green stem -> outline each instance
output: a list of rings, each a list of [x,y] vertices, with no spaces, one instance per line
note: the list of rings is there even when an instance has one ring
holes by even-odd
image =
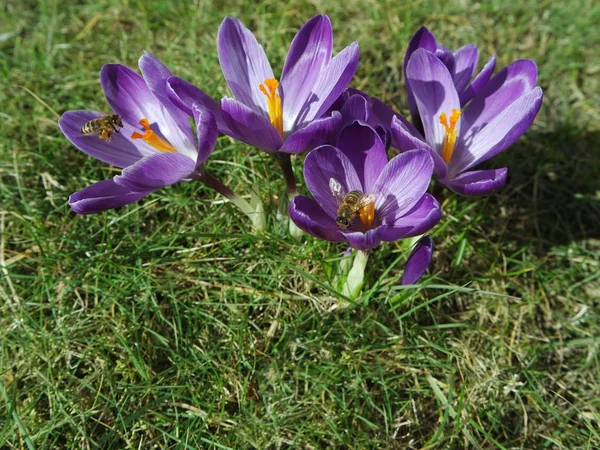
[[[353,264],[348,274],[342,290],[342,294],[352,299],[357,298],[360,293],[364,280],[365,270],[369,255],[367,251],[358,250],[354,258]]]
[[[258,204],[254,207],[228,187],[204,170],[197,175],[196,179],[203,182],[206,185],[225,197],[229,201],[235,205],[246,215],[250,218],[254,227],[261,231],[265,231],[266,227],[266,222],[262,202],[258,201]]]
[[[278,161],[282,170],[286,184],[287,191],[289,200],[295,197],[298,193],[297,189],[297,185],[295,177],[291,163],[291,158],[290,154],[284,153],[278,153],[274,155]]]

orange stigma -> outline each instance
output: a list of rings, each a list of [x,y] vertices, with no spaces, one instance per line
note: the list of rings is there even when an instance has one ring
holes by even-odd
[[[147,143],[156,149],[161,152],[177,152],[177,150],[167,141],[161,137],[150,128],[150,123],[147,118],[143,118],[138,122],[145,130],[143,134],[136,131],[132,133],[131,138],[134,139],[143,139]]]
[[[358,211],[358,215],[360,220],[362,224],[365,228],[370,229],[375,215],[375,205],[374,201],[372,201]]]
[[[449,163],[452,157],[458,136],[458,130],[456,129],[456,125],[461,115],[461,111],[456,109],[452,109],[449,124],[446,113],[442,113],[439,117],[439,121],[443,126],[445,130],[442,151],[442,157],[445,162]]]
[[[279,83],[276,79],[272,78],[266,80],[258,86],[262,93],[267,97],[268,109],[270,121],[283,138],[283,120],[282,101],[280,96],[276,93]]]

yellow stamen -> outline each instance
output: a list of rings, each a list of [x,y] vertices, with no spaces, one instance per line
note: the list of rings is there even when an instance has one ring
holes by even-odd
[[[443,125],[445,129],[443,146],[442,147],[442,157],[445,162],[449,163],[452,157],[458,136],[458,130],[456,129],[456,125],[461,115],[461,111],[456,109],[452,109],[449,124],[448,122],[446,113],[442,113],[439,117],[439,122]]]
[[[374,219],[375,213],[375,203],[372,201],[358,211],[358,215],[361,222],[365,228],[370,229],[372,223]]]
[[[167,141],[161,137],[150,128],[150,121],[146,118],[144,118],[139,121],[139,123],[145,130],[143,134],[136,131],[132,133],[131,138],[134,139],[143,139],[147,143],[161,152],[177,152],[177,150]]]
[[[276,93],[279,83],[276,79],[272,78],[264,80],[264,83],[259,85],[259,89],[267,98],[269,117],[272,124],[278,131],[283,138],[283,120],[282,101],[280,96]]]

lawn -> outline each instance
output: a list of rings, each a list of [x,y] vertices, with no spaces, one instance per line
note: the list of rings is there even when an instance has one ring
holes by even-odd
[[[0,447],[8,449],[198,449],[373,448],[396,449],[592,449],[600,447],[600,9],[593,0],[526,2],[499,0],[475,3],[430,1],[254,2],[101,0],[93,1],[9,0],[0,9]],[[197,182],[168,187],[135,204],[94,216],[76,216],[69,208],[67,196],[87,185],[114,175],[118,171],[80,152],[61,134],[56,121],[68,109],[108,109],[97,79],[102,64],[117,61],[135,68],[143,49],[153,52],[179,76],[199,86],[216,99],[229,94],[215,53],[217,28],[225,15],[237,16],[258,36],[278,75],[294,32],[310,17],[323,12],[332,19],[336,52],[355,40],[361,45],[360,65],[351,86],[365,90],[408,114],[401,68],[408,40],[420,25],[427,25],[452,50],[470,42],[479,45],[482,63],[496,52],[500,68],[521,57],[536,60],[545,102],[532,128],[511,148],[483,166],[509,168],[509,183],[500,193],[484,198],[463,198],[443,188],[437,193],[445,215],[432,234],[437,248],[429,272],[416,288],[403,289],[398,283],[409,248],[406,242],[384,243],[370,259],[363,294],[355,305],[345,303],[330,286],[344,246],[309,237],[296,242],[276,217],[284,181],[272,159],[256,149],[221,136],[207,168],[248,198],[255,191],[266,203],[269,231],[256,233],[242,213]],[[300,156],[293,164],[302,193],[306,193]]]

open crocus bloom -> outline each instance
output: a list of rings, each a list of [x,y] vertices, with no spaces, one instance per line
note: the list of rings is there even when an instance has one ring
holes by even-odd
[[[81,131],[82,126],[88,122],[103,116],[101,112],[82,110],[65,112],[59,121],[59,126],[66,137],[82,151],[106,163],[123,169],[122,173],[113,178],[93,184],[71,195],[69,201],[71,207],[76,213],[85,214],[96,213],[137,201],[156,189],[199,176],[204,163],[213,150],[218,135],[214,117],[209,111],[197,106],[193,107],[196,130],[192,129],[187,115],[174,106],[167,97],[166,82],[173,75],[162,62],[149,53],[145,53],[138,61],[143,77],[127,67],[119,64],[107,64],[101,69],[100,82],[107,101],[113,111],[121,117],[123,126],[108,139],[102,139],[96,134],[83,135]]]
[[[479,52],[475,45],[469,44],[460,48],[454,53],[444,46],[439,44],[432,33],[425,27],[421,27],[413,36],[410,41],[404,58],[404,75],[406,80],[408,79],[407,72],[408,63],[413,53],[421,48],[427,50],[435,55],[446,67],[451,76],[454,85],[458,94],[461,107],[474,97],[485,85],[489,80],[495,68],[496,58],[494,54],[477,76],[473,77],[478,64]],[[414,123],[419,124],[419,112],[414,94],[408,81],[406,85],[408,106]]]
[[[276,79],[262,47],[251,32],[238,19],[227,17],[221,24],[218,35],[218,50],[221,67],[234,98],[224,98],[221,103],[221,110],[215,113],[220,132],[269,152],[298,153],[309,150],[326,142],[339,131],[341,120],[339,112],[323,117],[331,105],[347,87],[358,65],[359,51],[357,43],[353,43],[332,58],[333,39],[330,19],[326,16],[314,16],[300,29],[290,47],[280,80]],[[184,108],[186,104],[200,103],[214,109],[214,101],[199,89],[178,79],[171,79],[169,83],[174,102]]]
[[[530,127],[542,104],[542,89],[536,86],[537,68],[532,60],[517,60],[494,76],[474,98],[461,111],[461,105],[453,78],[445,64],[435,54],[423,49],[418,49],[413,54],[407,66],[407,79],[415,98],[424,129],[424,137],[408,128],[394,116],[391,126],[392,140],[398,144],[400,150],[419,148],[428,149],[434,160],[435,172],[441,182],[457,193],[464,195],[485,195],[502,188],[506,183],[507,168],[491,170],[469,171],[472,167],[494,156],[511,145]]]
[[[433,172],[433,161],[426,150],[416,150],[405,152],[388,162],[384,145],[378,133],[369,126],[356,122],[341,131],[336,147],[327,145],[315,149],[306,158],[304,172],[306,184],[314,199],[302,196],[295,197],[290,204],[290,216],[299,228],[314,236],[331,241],[348,242],[356,249],[367,250],[378,246],[381,241],[392,241],[425,233],[439,221],[441,212],[438,202],[426,192]],[[345,194],[358,190],[372,199],[357,212],[348,228],[341,228],[337,222],[341,201],[336,189]]]

